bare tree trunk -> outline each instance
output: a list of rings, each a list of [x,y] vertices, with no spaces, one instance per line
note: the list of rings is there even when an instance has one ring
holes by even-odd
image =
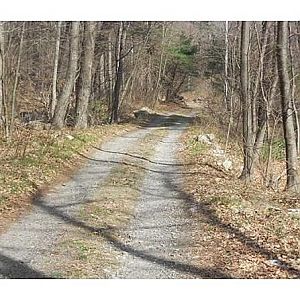
[[[151,74],[152,68],[152,56],[150,53],[148,63],[147,78],[147,82],[146,80],[147,86],[146,97],[148,98],[150,95],[150,99],[148,100],[152,100],[153,99],[152,90],[152,78]]]
[[[229,70],[231,74],[231,78],[230,82],[228,77],[227,79],[228,83],[228,89],[229,87],[231,88],[227,91],[231,93],[227,96],[229,98],[229,102],[230,112],[227,134],[225,148],[225,153],[227,150],[228,145],[231,129],[232,131],[233,124],[234,118],[233,120],[234,112],[234,107],[233,102],[234,96],[234,92],[236,85],[235,77],[236,71],[236,55],[237,41],[238,37],[236,33],[232,42],[230,59],[231,63],[231,67],[227,69],[227,73]],[[236,123],[237,128],[238,128],[239,122],[239,116],[238,119]]]
[[[257,75],[255,79],[254,89],[252,99],[252,112],[253,120],[252,118],[253,133],[257,135],[257,130],[259,131],[260,122],[257,116],[256,105],[257,99],[259,99],[258,106],[259,109],[264,106],[264,102],[266,103],[267,101],[264,90],[263,82],[264,74],[264,61],[267,47],[268,37],[269,28],[271,24],[271,22],[263,22],[262,27],[262,36],[261,38],[257,30],[256,25],[255,27],[257,35],[257,40],[259,52],[259,59]],[[257,97],[261,94],[262,97],[259,98]]]
[[[268,30],[271,22],[266,22],[263,24],[262,37],[262,44],[260,48],[260,55],[259,62],[258,71],[256,79],[255,86],[252,103],[254,104],[257,100],[260,91],[259,103],[261,110],[261,117],[259,123],[257,119],[257,114],[252,111],[252,126],[256,128],[256,131],[253,131],[253,136],[255,136],[255,140],[253,148],[253,155],[252,164],[251,168],[254,168],[259,156],[263,143],[267,127],[270,109],[274,98],[277,87],[278,80],[278,76],[275,76],[271,89],[270,97],[268,98],[266,95],[264,83],[265,55],[267,47],[268,35]],[[260,39],[258,37],[258,45]],[[260,90],[258,89],[260,85]],[[274,69],[276,70],[276,66]]]
[[[244,163],[243,170],[239,178],[246,181],[250,181],[252,176],[253,148],[253,137],[252,124],[251,103],[249,95],[249,72],[248,68],[249,52],[249,45],[250,23],[246,21],[242,22],[241,43],[241,64],[240,69],[241,75],[241,94],[242,98],[241,101],[243,105],[243,137]]]
[[[231,111],[231,104],[228,95],[228,60],[229,54],[228,35],[228,21],[225,21],[225,55],[224,60],[225,58],[224,71],[225,75],[224,82],[224,87],[225,103],[227,111]]]
[[[153,108],[154,108],[157,103],[159,96],[161,88],[161,81],[163,69],[163,60],[165,52],[165,39],[167,31],[167,28],[165,22],[163,22],[162,34],[161,47],[161,52],[159,64],[159,68],[157,80],[155,89],[154,94],[154,100],[152,109]]]
[[[300,136],[299,119],[298,112],[296,106],[295,99],[296,85],[296,81],[295,66],[294,68],[295,62],[294,55],[291,43],[289,43],[289,51],[291,63],[290,62],[290,67],[292,79],[291,81],[292,86],[291,95],[291,99],[294,113],[296,129],[296,137],[297,153],[299,156],[300,150]]]
[[[273,186],[274,182],[273,177],[272,158],[273,144],[272,146],[275,133],[275,130],[278,123],[278,120],[275,119],[274,124],[272,130],[268,136],[268,142],[267,140],[268,148],[268,156],[267,161],[264,178],[265,178],[265,183],[267,187]]]
[[[10,122],[10,127],[8,139],[10,141],[12,137],[14,129],[15,112],[16,102],[16,98],[17,90],[19,79],[19,75],[21,60],[22,51],[23,43],[24,36],[25,22],[23,22],[20,40],[18,56],[16,69],[14,83],[12,95],[11,115]]]
[[[226,138],[225,151],[226,152],[227,150],[229,139],[232,124],[233,120],[233,115],[232,100],[233,96],[232,91],[229,98],[229,84],[228,75],[229,55],[229,41],[228,36],[229,34],[228,21],[225,21],[225,54],[224,61],[225,59],[224,68],[224,76],[225,74],[224,83],[224,91],[225,103],[227,111],[230,113],[228,125]]]
[[[133,87],[137,78],[136,74],[138,73],[141,62],[142,57],[141,55],[143,51],[143,50],[147,44],[150,36],[150,30],[148,30],[148,32],[142,44],[137,51],[135,51],[137,54],[134,59],[131,60],[131,62],[134,62],[132,72],[131,70],[130,75],[127,79],[126,82],[120,101],[120,105],[122,104],[124,100],[128,90],[129,90],[127,99],[131,99],[132,97]],[[132,53],[134,49],[134,45],[132,45]]]
[[[3,22],[0,22],[0,128],[4,122],[4,26]]]
[[[109,110],[110,113],[112,109],[113,95],[113,73],[112,48],[112,32],[110,32],[108,38],[108,69],[109,85],[108,94],[108,98],[109,106],[108,104]]]
[[[266,101],[266,105],[267,107],[265,112],[264,113],[263,119],[258,129],[254,145],[253,154],[253,165],[255,164],[259,156],[263,143],[267,128],[271,106],[272,106],[278,82],[278,77],[277,75],[273,83],[271,90],[270,98]]]
[[[300,191],[300,184],[298,168],[296,141],[295,131],[293,117],[293,108],[291,98],[290,86],[290,82],[288,70],[288,48],[289,42],[288,37],[289,33],[287,21],[278,22],[277,45],[278,72],[280,87],[283,124],[286,152],[286,160],[287,182],[286,189],[298,192]]]
[[[177,63],[174,67],[173,65],[173,71],[171,75],[171,78],[168,78],[168,83],[166,93],[166,101],[170,101],[175,95],[174,94],[174,87],[173,85],[175,80],[177,68],[178,67]]]
[[[88,117],[87,113],[88,109],[88,105],[90,96],[92,79],[92,68],[94,55],[95,39],[95,32],[96,22],[86,22],[84,26],[85,27],[84,36],[84,45],[83,64],[82,64],[80,80],[81,80],[79,95],[77,108],[76,115],[76,119],[75,128],[86,128],[88,124]]]
[[[57,33],[55,47],[54,64],[53,71],[52,90],[52,97],[50,107],[50,114],[51,118],[53,118],[55,109],[57,102],[57,78],[58,66],[59,56],[60,42],[61,30],[61,26],[62,22],[60,21],[58,21],[57,26]]]
[[[72,22],[71,31],[69,57],[69,61],[66,78],[66,82],[60,95],[57,102],[54,113],[53,122],[54,127],[61,128],[64,126],[66,113],[67,113],[68,106],[74,85],[76,76],[78,60],[79,45],[79,41],[80,23],[79,21]]]
[[[105,88],[105,56],[103,52],[100,57],[99,66],[99,75],[100,81],[99,83],[100,95],[103,94],[104,94]]]
[[[117,40],[117,44],[116,51],[117,49],[116,62],[116,78],[113,92],[113,96],[112,109],[111,114],[110,123],[114,123],[118,122],[118,117],[120,97],[120,93],[123,75],[123,59],[122,54],[123,56],[124,36],[125,32],[124,27],[124,22],[121,21],[119,27]]]

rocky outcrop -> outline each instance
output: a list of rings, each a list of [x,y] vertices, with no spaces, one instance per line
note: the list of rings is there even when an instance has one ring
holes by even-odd
[[[197,141],[205,144],[210,146],[211,148],[210,152],[215,159],[216,163],[219,167],[222,167],[225,171],[229,171],[233,169],[233,164],[232,160],[228,158],[225,152],[217,143],[214,134],[203,134],[196,137]]]
[[[142,107],[141,109],[137,110],[136,109],[133,113],[135,118],[140,119],[148,119],[151,115],[155,114],[155,112],[149,108],[147,107]]]

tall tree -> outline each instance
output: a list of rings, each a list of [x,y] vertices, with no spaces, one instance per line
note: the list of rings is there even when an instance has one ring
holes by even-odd
[[[69,60],[66,78],[65,84],[61,93],[58,99],[57,104],[55,108],[54,115],[52,123],[54,127],[61,128],[64,126],[65,120],[66,115],[70,98],[75,82],[76,75],[78,62],[79,49],[79,45],[80,21],[73,21],[71,27],[70,45],[69,56]]]
[[[24,38],[25,22],[23,22],[20,39],[18,55],[17,60],[17,64],[16,68],[14,81],[12,93],[11,108],[10,125],[10,129],[8,137],[8,139],[9,141],[12,137],[14,129],[14,124],[16,112],[17,91],[19,81],[20,71],[21,57],[22,59],[23,42]]]
[[[291,190],[296,192],[300,192],[299,168],[298,164],[297,155],[296,138],[294,125],[293,112],[293,108],[291,96],[290,85],[290,80],[288,70],[288,56],[289,34],[289,27],[287,21],[278,22],[277,43],[277,59],[279,82],[281,94],[281,100],[282,114],[284,135],[286,152],[286,164],[287,180],[286,189]]]
[[[231,111],[231,104],[229,99],[228,88],[229,83],[228,82],[228,71],[229,53],[229,43],[228,38],[229,34],[228,21],[225,21],[225,54],[224,61],[225,59],[224,68],[224,92],[226,109],[229,111]]]
[[[278,78],[276,70],[276,63],[273,58],[274,54],[273,47],[268,52],[273,55],[270,60],[271,64],[270,72],[273,83],[270,88],[270,93],[266,93],[265,76],[268,70],[266,70],[266,53],[268,46],[269,33],[269,29],[271,25],[271,22],[263,22],[262,27],[262,33],[261,39],[258,34],[257,41],[258,39],[259,57],[257,75],[255,79],[254,90],[252,96],[252,117],[253,135],[255,136],[255,140],[253,148],[253,152],[252,169],[257,161],[262,148],[267,128],[268,120],[270,111],[275,95],[277,88]],[[256,103],[256,102],[258,102],[258,109]]]
[[[108,63],[107,68],[108,86],[107,90],[108,96],[107,94],[109,111],[110,113],[112,109],[113,97],[113,88],[114,84],[113,67],[113,56],[112,51],[113,53],[112,46],[112,31],[110,31],[108,37],[108,44],[107,63]]]
[[[92,75],[92,69],[94,56],[95,40],[95,34],[96,22],[86,22],[84,25],[84,46],[83,61],[81,70],[80,81],[80,88],[77,106],[75,127],[80,128],[86,128],[88,124],[88,105],[91,91]]]
[[[61,26],[62,22],[60,20],[57,24],[57,31],[55,47],[54,63],[53,70],[52,89],[52,97],[50,107],[50,112],[51,118],[53,118],[56,105],[57,101],[57,76],[58,68],[59,56],[60,42],[61,30]]]
[[[4,26],[3,22],[0,22],[0,126],[1,126],[4,120]]]
[[[117,39],[116,48],[116,67],[115,74],[116,78],[113,91],[112,106],[111,114],[110,119],[110,123],[114,123],[118,122],[119,115],[118,117],[120,98],[121,86],[123,78],[123,51],[125,39],[125,31],[124,22],[121,21],[119,24]]]
[[[250,33],[250,22],[245,21],[242,22],[241,35],[241,48],[240,69],[241,91],[241,100],[243,107],[243,148],[244,164],[242,172],[240,178],[246,181],[250,181],[251,179],[253,168],[252,170],[253,150],[253,137],[252,122],[251,105],[251,101],[249,95],[249,55]]]

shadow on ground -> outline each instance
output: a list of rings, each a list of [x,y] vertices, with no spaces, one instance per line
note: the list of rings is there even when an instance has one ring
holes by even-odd
[[[125,244],[121,241],[114,237],[113,233],[115,229],[108,227],[100,228],[92,227],[77,219],[69,216],[63,213],[56,207],[51,206],[42,201],[42,193],[38,192],[35,197],[33,204],[39,207],[49,214],[54,216],[75,227],[83,229],[88,232],[95,234],[95,238],[100,235],[104,238],[117,249],[156,264],[161,265],[169,269],[178,271],[186,274],[190,274],[200,278],[231,278],[231,276],[216,268],[202,268],[189,264],[163,258],[152,255],[146,252],[135,249]],[[50,278],[39,272],[33,269],[24,263],[16,261],[6,256],[0,255],[0,272],[4,277],[13,278]],[[230,232],[235,233],[236,237],[253,249],[269,257],[273,257],[271,253],[257,245],[243,234],[229,225],[223,224],[214,214],[211,210],[196,203],[199,207],[199,212],[205,216],[207,221],[221,228]],[[179,115],[161,116],[155,116],[154,120],[145,126],[150,127],[161,127],[180,126],[193,121],[193,118]],[[173,184],[170,174],[191,175],[197,174],[197,172],[171,172],[154,170],[142,167],[145,171],[152,172],[156,172],[164,175],[167,184],[170,190],[177,191],[180,198],[185,199],[195,205],[194,201],[191,197],[180,190],[178,186]],[[109,163],[124,164],[134,167],[141,167],[136,165],[123,162],[111,161]],[[154,162],[141,157],[136,156],[135,158],[146,160],[154,164],[164,164],[159,162]],[[169,166],[176,167],[183,166],[179,164],[166,164]],[[131,155],[127,153],[118,153],[122,155]],[[108,161],[95,160],[101,163]],[[88,159],[91,159],[82,154],[80,154]],[[295,274],[296,270],[290,270]],[[177,130],[174,127],[170,130]],[[99,148],[98,148],[99,151],[105,151]]]
[[[195,277],[204,278],[231,278],[229,275],[215,268],[203,268],[173,260],[166,259],[150,254],[145,251],[141,251],[127,245],[115,237],[113,233],[117,229],[108,227],[104,228],[98,228],[90,226],[79,220],[74,217],[70,217],[59,210],[59,207],[54,207],[49,205],[42,201],[43,197],[42,192],[37,192],[34,198],[33,204],[42,209],[49,214],[58,218],[69,224],[82,229],[88,232],[95,234],[95,238],[100,235],[104,238],[117,249],[156,264],[161,265],[169,269],[178,271],[182,273],[194,275]],[[42,273],[31,268],[24,262],[19,262],[0,254],[0,274],[7,278],[50,278]],[[149,124],[144,126],[151,127],[165,127],[186,125],[187,122],[191,122],[193,118],[178,115],[166,116],[161,115],[155,117]],[[116,154],[131,156],[138,159],[145,160],[153,164],[168,165],[161,162],[155,162],[142,157],[120,152]],[[123,162],[112,161],[109,163],[123,164],[127,164]],[[157,172],[159,171],[143,168],[147,171],[152,172]],[[181,164],[176,164],[174,165],[170,165],[175,167],[184,166]],[[100,151],[113,152],[98,148],[96,149]],[[96,160],[97,162],[102,163],[107,161]],[[128,164],[136,168],[140,166]],[[168,172],[166,172],[166,176],[168,176]],[[155,196],[159,195],[153,194]]]
[[[125,244],[113,236],[113,232],[117,229],[108,227],[100,228],[92,227],[77,219],[66,215],[54,207],[49,206],[40,200],[42,196],[40,195],[36,195],[36,198],[33,204],[41,208],[48,213],[60,219],[69,224],[79,228],[83,229],[88,232],[96,235],[94,236],[100,235],[116,248],[120,250],[153,263],[164,266],[164,267],[184,273],[195,275],[200,278],[231,278],[230,276],[216,269],[211,269],[201,268],[188,264],[182,263],[178,261],[168,260],[163,258],[157,257],[146,252],[135,249]],[[25,275],[23,278],[27,278],[26,273],[21,275]]]
[[[35,270],[30,267],[25,263],[20,261],[15,260],[9,257],[2,254],[0,254],[0,273],[4,278],[15,279],[20,279],[24,278],[33,279],[48,279],[52,278],[46,275],[41,272]]]
[[[192,208],[196,213],[202,217],[201,219],[205,222],[219,228],[224,231],[227,232],[250,250],[254,252],[264,256],[268,260],[275,259],[279,262],[278,267],[286,271],[291,275],[300,278],[300,271],[296,269],[291,266],[285,261],[278,258],[276,254],[260,245],[256,241],[250,237],[243,233],[238,229],[229,224],[224,223],[222,220],[217,217],[214,211],[210,208],[208,204],[202,203],[195,200],[193,196],[185,192],[169,177],[165,175],[165,182],[169,189],[170,190],[176,191],[180,198],[184,200],[188,207]]]
[[[174,126],[175,125],[180,126],[184,126],[187,124],[192,123],[195,119],[195,117],[191,116],[176,114],[170,114],[166,115],[162,114],[150,114],[148,120],[150,121],[140,124],[141,129],[146,127],[149,128],[157,128],[155,127],[167,128],[170,130],[180,130],[177,128],[169,128]]]

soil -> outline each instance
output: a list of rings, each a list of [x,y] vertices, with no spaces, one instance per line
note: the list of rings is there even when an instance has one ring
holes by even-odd
[[[285,207],[275,202],[272,192],[241,184],[232,172],[221,171],[210,159],[206,148],[193,146],[190,141],[194,136],[193,124],[195,119],[191,109],[186,108],[172,113],[156,114],[150,118],[151,122],[144,122],[138,129],[113,138],[87,153],[82,153],[82,165],[66,180],[59,182],[37,194],[28,213],[9,225],[7,231],[0,235],[0,278],[178,278],[299,278],[299,256],[297,251],[299,220],[284,214]],[[293,236],[288,229],[293,229]],[[293,251],[288,251],[289,246]]]
[[[85,165],[72,175],[71,180],[56,185],[45,193],[36,196],[31,212],[12,225],[0,238],[1,257],[0,262],[1,278],[57,278],[61,277],[78,278],[117,278],[178,278],[226,276],[218,273],[196,268],[192,263],[186,251],[181,245],[190,245],[191,243],[182,226],[188,226],[188,216],[185,211],[184,202],[176,188],[176,182],[181,176],[181,166],[176,163],[175,154],[179,146],[178,139],[187,124],[193,119],[189,116],[169,114],[170,115],[156,115],[150,124],[143,126],[139,129],[113,139],[86,157]],[[108,184],[108,179],[114,170],[124,164],[144,171],[135,179],[145,178],[138,188],[138,193],[133,193],[131,197],[137,200],[131,217],[120,222],[116,231],[116,224],[100,224],[103,220],[99,222],[89,222],[94,215],[90,211],[90,219],[86,214],[88,208],[93,202],[98,201],[98,210],[103,198],[94,196]],[[111,252],[111,255],[102,255],[103,264],[91,259],[90,268],[81,273],[78,266],[65,273],[57,269],[57,262],[62,262],[64,256],[68,256],[71,250],[76,248],[80,258],[85,261],[98,246],[79,239],[83,233],[100,240],[104,254]],[[130,153],[130,149],[139,148],[139,142],[151,133],[155,134],[163,140],[151,139],[153,151],[144,151],[144,157]],[[119,181],[132,178],[124,171],[124,176],[118,177]],[[131,156],[133,161],[125,161],[124,156]],[[123,199],[119,189],[115,197]],[[156,132],[164,130],[164,138]],[[142,248],[137,247],[142,241],[146,241]],[[65,248],[57,246],[65,244]],[[122,206],[115,208],[120,211]],[[129,193],[124,188],[123,193]],[[133,230],[135,234],[129,235]]]

